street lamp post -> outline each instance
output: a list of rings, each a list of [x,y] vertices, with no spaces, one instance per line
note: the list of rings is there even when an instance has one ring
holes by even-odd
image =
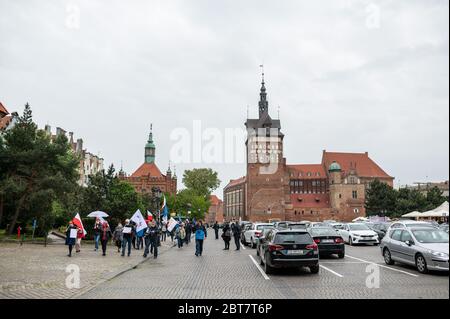
[[[158,214],[158,223],[162,222],[161,221],[160,207],[160,202],[162,195],[162,193],[159,187],[153,187],[152,190],[152,199],[151,201],[153,205],[154,211],[155,213],[157,210]]]

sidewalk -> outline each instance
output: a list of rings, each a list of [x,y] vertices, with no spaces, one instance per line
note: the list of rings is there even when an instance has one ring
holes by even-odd
[[[22,245],[9,243],[0,243],[0,299],[10,298],[17,299],[61,299],[74,298],[81,294],[85,293],[97,285],[113,278],[122,273],[134,268],[152,258],[142,258],[143,250],[132,250],[130,257],[121,257],[115,246],[109,245],[107,252],[107,256],[103,257],[101,252],[95,252],[92,245],[83,245],[79,254],[74,253],[72,258],[67,257],[68,249],[66,245],[52,245],[45,247],[41,245],[26,244]],[[80,270],[80,289],[67,289],[66,284],[66,278],[71,274],[65,270],[70,265],[77,265]],[[171,248],[172,244],[170,240],[162,243],[160,250],[162,254]]]

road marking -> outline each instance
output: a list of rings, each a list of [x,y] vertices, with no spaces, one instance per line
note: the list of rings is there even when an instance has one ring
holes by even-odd
[[[241,243],[240,244],[242,248],[242,249],[246,250],[245,246]]]
[[[266,280],[270,280],[270,279],[260,266],[253,257],[254,256],[250,255],[249,256],[260,272],[265,279]]]
[[[322,265],[320,265],[320,268],[325,269],[327,271],[328,271],[333,274],[341,278],[345,277],[344,276],[326,267]]]
[[[401,270],[376,263],[369,261],[368,261],[358,258],[348,255],[345,256],[356,260],[358,260],[367,263],[376,265],[380,267],[388,269],[405,274],[411,276],[415,277],[419,277],[419,275],[418,275]]]
[[[358,262],[360,261],[354,262],[348,262],[350,261],[342,262],[322,262],[322,261],[319,263],[324,264],[364,264],[367,262]]]

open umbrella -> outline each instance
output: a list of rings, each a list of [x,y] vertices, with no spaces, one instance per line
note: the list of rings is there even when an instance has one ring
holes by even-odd
[[[86,217],[97,218],[105,218],[110,216],[106,213],[101,211],[96,211],[91,213]]]

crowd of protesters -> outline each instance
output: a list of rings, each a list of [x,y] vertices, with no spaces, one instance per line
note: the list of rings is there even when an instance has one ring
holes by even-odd
[[[107,247],[111,240],[123,258],[126,254],[129,258],[133,250],[144,250],[143,257],[145,258],[150,254],[156,259],[158,256],[158,249],[161,245],[161,242],[165,242],[170,239],[174,247],[181,249],[191,243],[193,237],[195,241],[195,256],[200,257],[203,253],[204,242],[207,238],[208,234],[208,225],[205,226],[201,220],[197,221],[186,220],[177,222],[177,225],[169,231],[168,223],[151,220],[147,220],[147,227],[140,237],[136,231],[136,224],[129,219],[125,220],[123,224],[119,223],[112,232],[108,222],[103,219],[97,218],[93,228],[94,251],[98,251],[101,245],[102,256],[106,256]],[[224,250],[230,250],[230,243],[233,239],[236,246],[236,250],[240,250],[240,239],[241,229],[239,223],[233,220],[232,223],[225,222],[222,227],[216,222],[212,227],[215,237],[218,241],[220,228],[222,229],[222,233],[221,238],[223,239],[225,246]],[[68,257],[72,257],[73,246],[77,254],[81,252],[81,240],[85,235],[82,229],[70,221],[66,231],[66,245],[68,245],[69,251]]]

